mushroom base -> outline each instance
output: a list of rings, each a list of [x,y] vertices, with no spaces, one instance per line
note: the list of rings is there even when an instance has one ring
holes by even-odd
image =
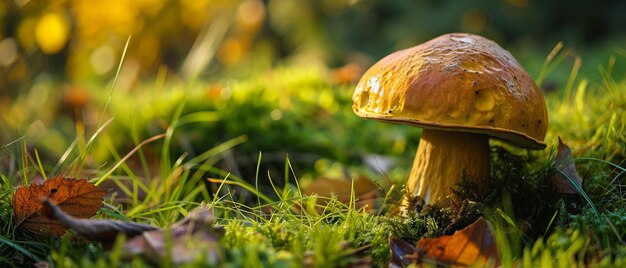
[[[490,174],[490,156],[488,136],[480,134],[423,129],[420,141],[412,169],[406,187],[407,191],[402,204],[402,208],[408,208],[420,200],[429,205],[451,194],[451,189],[464,177],[479,181],[480,186]]]

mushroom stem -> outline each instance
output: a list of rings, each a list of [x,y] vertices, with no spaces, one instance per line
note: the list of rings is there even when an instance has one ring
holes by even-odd
[[[401,207],[408,208],[413,205],[414,200],[423,200],[426,205],[432,204],[450,194],[453,186],[458,183],[463,176],[479,181],[481,186],[490,173],[490,156],[488,136],[480,134],[424,129],[420,141],[412,169],[406,186],[407,191]]]

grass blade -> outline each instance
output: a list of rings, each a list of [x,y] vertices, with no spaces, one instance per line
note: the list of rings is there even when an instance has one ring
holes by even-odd
[[[580,184],[579,184],[572,178],[562,171],[557,169],[557,171],[568,179],[569,181],[575,188],[583,197],[592,208],[592,209],[597,215],[601,215],[600,214],[595,205],[591,199],[584,190]]]
[[[43,260],[37,256],[18,244],[13,242],[13,241],[1,235],[0,236],[0,243],[2,243],[20,252],[26,256],[30,258],[36,262],[39,262]]]
[[[126,155],[114,166],[106,173],[103,175],[94,183],[96,186],[100,184],[107,178],[122,164],[136,152],[144,145],[149,143],[160,139],[165,137],[165,134],[161,134],[154,136],[144,141],[139,144],[134,148]]]

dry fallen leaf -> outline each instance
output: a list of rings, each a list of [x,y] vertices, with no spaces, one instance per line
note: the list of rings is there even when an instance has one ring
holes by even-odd
[[[82,236],[91,241],[96,241],[101,242],[107,247],[113,244],[118,234],[124,233],[128,238],[135,236],[147,231],[157,230],[158,228],[154,226],[130,222],[125,222],[113,220],[102,220],[78,219],[67,214],[60,208],[53,204],[51,200],[47,199],[43,203],[42,215],[58,220],[63,226],[75,230],[78,235]]]
[[[468,266],[477,262],[485,262],[491,258],[496,258],[498,255],[492,226],[482,217],[475,222],[463,229],[456,232],[450,236],[444,236],[437,238],[424,238],[419,240],[417,244],[418,250],[425,260],[432,260],[439,264]]]
[[[173,264],[178,265],[192,262],[197,260],[197,258],[204,257],[207,263],[217,263],[219,256],[219,239],[223,233],[223,229],[214,227],[214,218],[210,207],[202,205],[191,212],[186,218],[174,224],[169,229],[162,229],[153,226],[136,223],[111,220],[99,220],[77,219],[65,213],[60,207],[56,206],[49,200],[45,200],[42,214],[59,220],[63,225],[73,229],[80,235],[92,241],[102,242],[107,247],[112,245],[118,234],[124,233],[129,238],[124,245],[123,252],[128,259],[137,256],[141,256],[146,260],[158,265],[166,256],[170,256]]]
[[[152,263],[159,264],[161,260],[167,256],[171,256],[172,263],[176,265],[189,263],[203,256],[208,263],[216,263],[219,257],[219,239],[223,233],[223,229],[214,227],[214,219],[213,214],[209,206],[201,206],[190,212],[188,216],[167,229],[162,229],[149,225],[111,220],[99,220],[77,219],[69,215],[49,200],[45,200],[43,205],[42,214],[60,221],[63,225],[73,229],[80,235],[92,241],[102,242],[107,247],[111,246],[119,234],[124,234],[130,238],[124,245],[123,253],[126,258],[130,259],[135,256],[139,256]]]
[[[556,174],[550,178],[555,187],[558,192],[563,193],[578,194],[577,186],[582,188],[582,180],[577,173],[576,169],[572,155],[571,150],[566,144],[562,142],[561,138],[559,136],[559,143],[557,148],[557,152],[555,160],[556,165],[557,169],[557,174]],[[576,186],[572,184],[576,182]]]
[[[175,266],[195,261],[199,258],[204,258],[204,263],[217,263],[220,255],[219,252],[220,248],[218,240],[223,235],[223,229],[214,226],[215,219],[209,206],[202,205],[189,213],[186,218],[176,223],[167,229],[161,229],[145,232],[127,241],[123,250],[125,257],[130,258],[136,256],[141,256],[145,259],[155,264],[159,264],[166,256],[171,256],[171,261]],[[167,243],[171,243],[168,247]]]
[[[411,249],[412,246],[405,242],[403,243],[397,240],[390,240],[392,253],[392,267],[400,267],[417,262],[425,262],[448,266],[469,266],[476,263],[485,263],[490,259],[497,259],[498,255],[492,226],[482,217],[475,222],[463,229],[456,232],[452,235],[435,238],[423,238],[418,241],[416,247]]]
[[[20,186],[14,194],[12,202],[13,208],[14,220],[16,228],[22,229],[38,235],[46,234],[60,236],[64,234],[66,230],[59,221],[47,217],[41,214],[43,206],[41,200],[48,199],[62,209],[68,214],[74,217],[81,218],[88,218],[94,216],[103,206],[103,199],[107,191],[103,190],[83,179],[72,179],[59,176],[58,177],[44,181],[43,184],[32,184],[27,187]]]

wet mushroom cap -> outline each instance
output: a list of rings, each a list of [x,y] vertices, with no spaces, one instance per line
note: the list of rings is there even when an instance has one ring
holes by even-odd
[[[546,146],[543,140],[545,136],[548,122],[545,102],[536,84],[511,54],[492,41],[480,36],[456,33],[444,35],[417,46],[396,52],[380,60],[363,75],[357,86],[353,96],[353,110],[360,117],[376,119],[392,123],[414,125],[421,128],[486,134],[529,149],[542,149]]]

